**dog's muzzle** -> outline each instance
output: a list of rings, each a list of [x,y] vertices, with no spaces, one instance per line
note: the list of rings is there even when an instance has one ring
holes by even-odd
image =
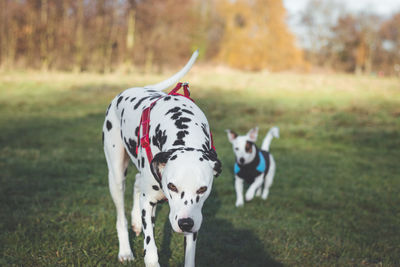
[[[183,219],[179,219],[178,221],[178,225],[181,230],[185,232],[190,232],[194,225],[194,223],[193,219],[189,218],[185,218]]]

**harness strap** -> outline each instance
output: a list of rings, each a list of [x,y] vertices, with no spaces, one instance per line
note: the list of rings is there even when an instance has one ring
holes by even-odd
[[[149,107],[145,108],[142,112],[138,133],[138,139],[139,141],[136,147],[136,154],[138,155],[139,146],[145,149],[148,160],[150,164],[153,159],[153,156],[150,145],[149,131],[150,117],[150,112],[152,108],[156,103],[165,96],[161,96],[161,97],[152,102]],[[189,84],[179,82],[175,88],[168,93],[168,95],[181,96],[185,97],[189,99],[193,102],[195,101],[190,97]],[[215,149],[212,133],[210,132],[211,146],[214,151]],[[183,87],[184,94],[177,93]],[[142,130],[142,135],[141,133]]]

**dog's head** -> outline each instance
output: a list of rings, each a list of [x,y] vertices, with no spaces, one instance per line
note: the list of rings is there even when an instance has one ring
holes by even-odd
[[[228,129],[226,130],[229,141],[232,143],[234,153],[236,158],[236,162],[241,165],[249,163],[254,159],[256,152],[255,142],[256,142],[258,134],[258,127],[253,127],[255,128],[250,129],[247,134],[242,136],[238,136],[235,132]]]
[[[151,162],[151,171],[160,184],[168,201],[170,207],[169,220],[174,231],[179,232],[194,233],[199,230],[202,222],[202,207],[211,192],[213,177],[217,177],[221,171],[221,164],[214,149],[206,151],[186,148],[184,149],[158,153]]]

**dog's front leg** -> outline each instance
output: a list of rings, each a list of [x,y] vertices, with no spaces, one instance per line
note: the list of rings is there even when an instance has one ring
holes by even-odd
[[[152,221],[153,209],[156,207],[150,204],[152,203],[141,194],[140,198],[142,222],[142,227],[144,235],[144,260],[146,267],[159,267],[157,249],[154,237],[153,225]]]
[[[262,174],[255,178],[255,179],[253,183],[251,184],[246,192],[245,198],[247,202],[253,199],[255,194],[255,191],[262,185],[263,181],[263,174]]]
[[[191,233],[184,236],[185,257],[185,267],[194,267],[195,265],[195,261],[196,241],[198,232],[195,233]]]
[[[243,179],[242,179],[237,176],[235,176],[235,183],[236,199],[236,203],[235,205],[236,207],[243,206],[244,202],[243,195]]]

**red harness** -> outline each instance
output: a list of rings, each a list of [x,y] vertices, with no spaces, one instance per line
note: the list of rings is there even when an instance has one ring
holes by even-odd
[[[152,108],[158,100],[162,99],[165,96],[161,96],[161,97],[152,102],[149,107],[145,108],[142,112],[138,133],[138,140],[140,140],[136,148],[136,153],[138,156],[138,150],[140,146],[145,149],[149,163],[150,164],[153,159],[153,155],[150,146],[149,130],[150,118],[150,112]],[[190,98],[189,86],[188,83],[178,83],[175,88],[168,93],[168,95],[181,96],[185,97],[189,99],[193,102],[195,101]],[[210,130],[210,136],[212,149],[215,150],[215,148],[212,135]],[[183,85],[184,94],[176,93]],[[140,137],[140,127],[142,130],[142,137]]]

